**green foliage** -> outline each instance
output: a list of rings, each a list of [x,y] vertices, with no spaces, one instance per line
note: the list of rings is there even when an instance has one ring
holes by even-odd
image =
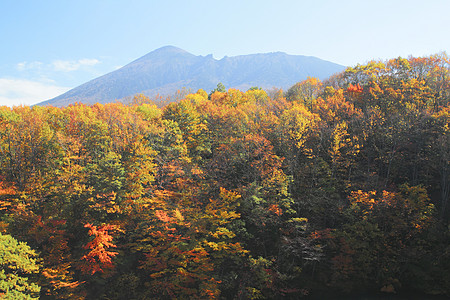
[[[0,233],[0,297],[3,299],[38,299],[40,288],[36,283],[30,281],[28,277],[39,271],[39,264],[37,260],[37,255],[25,242],[19,242],[9,235],[4,235]]]
[[[433,221],[434,207],[430,202],[425,189],[419,186],[411,187],[405,185],[400,187],[400,191],[396,193],[384,191],[380,193],[356,191],[351,193],[350,200],[350,205],[346,211],[348,220],[342,229],[334,231],[333,237],[340,241],[338,255],[332,258],[334,272],[332,279],[335,285],[351,290],[356,289],[366,290],[401,283],[403,269],[416,262],[421,256],[421,252],[424,242],[422,232],[428,230]],[[350,286],[342,283],[352,282]]]
[[[224,85],[220,82],[218,83],[216,88],[210,92],[209,97],[210,98],[212,94],[214,94],[216,92],[225,93],[226,91],[226,89]]]
[[[155,106],[157,105],[153,105],[145,103],[139,106],[138,106],[136,110],[143,115],[143,118],[148,121],[152,121],[156,120],[160,118],[162,114],[162,111]]]

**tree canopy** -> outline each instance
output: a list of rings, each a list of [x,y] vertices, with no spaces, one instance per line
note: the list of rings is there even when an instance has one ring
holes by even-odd
[[[40,296],[46,299],[294,299],[314,295],[413,291],[427,294],[450,295],[450,124],[450,63],[447,54],[443,53],[427,57],[396,58],[385,62],[375,61],[352,67],[322,82],[313,78],[297,83],[285,93],[279,91],[270,97],[264,90],[253,88],[245,92],[219,86],[209,94],[202,90],[159,108],[143,95],[136,96],[132,104],[77,104],[66,107],[0,107],[0,294],[11,299],[32,299]]]

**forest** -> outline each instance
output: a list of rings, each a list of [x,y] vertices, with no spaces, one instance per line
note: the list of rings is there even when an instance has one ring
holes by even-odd
[[[0,107],[0,298],[13,299],[303,299],[362,293],[387,294],[410,292],[426,295],[450,296],[450,59],[444,52],[426,57],[399,58],[350,67],[325,81],[309,78],[284,91],[275,89],[267,92],[256,87],[244,92],[219,86],[209,93],[203,90],[185,95],[178,101],[160,105],[143,95],[136,95],[129,105],[118,103],[89,105],[77,104],[61,108],[49,106]]]

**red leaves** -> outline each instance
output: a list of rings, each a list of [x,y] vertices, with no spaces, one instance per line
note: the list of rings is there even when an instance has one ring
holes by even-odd
[[[355,85],[352,85],[351,82],[347,88],[347,92],[348,96],[356,102],[358,103],[361,102],[361,101],[363,97],[363,87],[361,87],[359,83]]]
[[[282,214],[282,210],[277,204],[273,204],[269,206],[268,210],[279,216]]]
[[[89,228],[89,235],[94,237],[94,239],[83,247],[85,249],[89,249],[91,250],[88,254],[83,256],[82,259],[84,261],[81,266],[82,273],[93,275],[97,272],[102,272],[102,273],[106,270],[112,270],[114,267],[112,263],[112,257],[116,256],[118,252],[108,251],[108,248],[116,248],[117,246],[112,243],[113,237],[109,233],[109,231],[113,231],[118,229],[118,226],[108,224],[104,225],[98,227],[88,223],[83,227]]]
[[[355,85],[353,85],[350,83],[347,89],[347,92],[352,93],[358,94],[363,92],[363,88],[361,87],[359,83]]]
[[[10,198],[13,198],[11,197],[17,194],[17,190],[14,184],[8,183],[9,182],[4,182],[2,177],[0,177],[0,211],[5,210],[11,209],[13,206],[14,200]]]

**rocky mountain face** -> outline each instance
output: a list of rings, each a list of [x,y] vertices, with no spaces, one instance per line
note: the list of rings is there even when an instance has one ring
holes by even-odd
[[[324,79],[345,69],[344,66],[309,56],[291,55],[281,52],[225,57],[219,60],[214,59],[212,55],[202,56],[197,56],[173,46],[167,46],[155,50],[119,69],[85,83],[59,96],[41,103],[39,105],[65,106],[77,102],[89,104],[97,103],[106,103],[118,101],[123,102],[129,101],[134,94],[142,93],[150,97],[158,95],[170,95],[181,89],[186,88],[194,92],[201,88],[208,92],[215,88],[220,81],[228,88],[235,88],[243,90],[256,86],[267,89],[273,87],[286,89],[309,76]]]

